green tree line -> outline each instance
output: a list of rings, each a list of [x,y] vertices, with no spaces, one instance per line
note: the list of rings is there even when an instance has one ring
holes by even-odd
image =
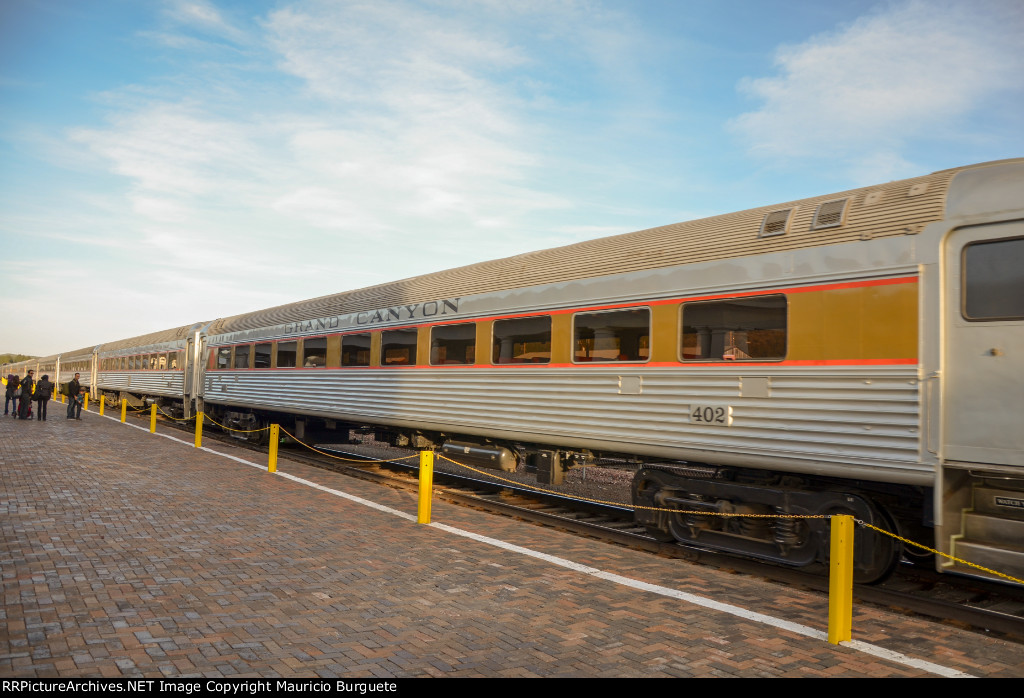
[[[0,364],[13,363],[33,358],[37,358],[32,356],[12,353],[7,353],[3,354],[0,354]]]

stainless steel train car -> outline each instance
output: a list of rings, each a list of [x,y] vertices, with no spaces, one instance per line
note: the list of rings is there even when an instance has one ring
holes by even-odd
[[[134,405],[147,398],[159,398],[177,412],[182,413],[191,408],[196,361],[196,335],[204,323],[191,325],[104,344],[96,348],[94,359],[97,391],[114,402],[124,398]]]
[[[693,514],[640,509],[637,517],[655,536],[792,565],[821,564],[827,557],[826,528],[818,520],[722,518],[711,513],[820,514],[843,512],[971,561],[1020,576],[1024,568],[1024,158],[957,168],[915,178],[541,251],[213,321],[95,348],[93,388],[162,398],[189,414],[199,409],[233,425],[255,427],[281,420],[311,439],[344,441],[352,429],[368,429],[398,445],[441,449],[469,461],[509,469],[525,458],[550,482],[567,469],[613,455],[636,463],[635,503]],[[903,556],[931,559],[882,535],[864,534],[857,549],[858,578],[868,582],[884,577]],[[938,562],[941,570],[984,575],[971,568]]]

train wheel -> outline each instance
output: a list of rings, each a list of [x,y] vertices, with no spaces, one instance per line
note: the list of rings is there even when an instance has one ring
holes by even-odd
[[[665,488],[668,481],[668,476],[655,470],[643,470],[632,483],[632,500],[635,504],[643,506],[657,506],[655,502],[657,493]],[[634,514],[636,519],[651,537],[660,542],[672,542],[676,539],[667,529],[665,523],[670,515],[663,512],[640,509],[636,509]]]
[[[936,565],[936,558],[935,554],[923,548],[920,548],[914,545],[909,545],[905,544],[903,547],[903,557],[905,561],[917,567],[934,570]],[[909,536],[903,535],[909,539],[915,540]]]
[[[245,431],[240,434],[241,439],[258,446],[262,446],[269,443],[269,421],[266,417],[256,416],[251,423],[244,425]]]
[[[860,584],[875,584],[885,581],[898,565],[903,553],[902,543],[891,536],[858,525],[854,533],[854,582]],[[887,531],[896,532],[897,528],[893,519],[886,511],[868,502],[872,516],[868,523]],[[834,507],[821,513],[829,514],[857,516],[853,511],[839,507]]]

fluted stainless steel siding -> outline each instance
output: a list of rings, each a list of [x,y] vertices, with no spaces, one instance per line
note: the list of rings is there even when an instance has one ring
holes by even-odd
[[[120,372],[109,371],[100,373],[98,385],[102,389],[166,396],[181,398],[183,394],[183,371],[157,371],[135,372]]]
[[[367,422],[412,425],[422,428],[477,434],[514,433],[524,440],[579,447],[607,448],[608,441],[620,444],[624,453],[665,453],[677,449],[697,449],[725,454],[768,458],[789,469],[797,459],[832,462],[840,472],[844,463],[880,469],[932,472],[930,466],[920,464],[920,407],[916,366],[689,368],[639,366],[634,369],[595,367],[557,368],[269,371],[207,372],[205,401]],[[695,404],[733,406],[733,426],[707,426],[690,423],[690,408]],[[741,397],[740,378],[768,377],[771,397]],[[619,394],[619,376],[640,376],[643,390],[639,395]]]

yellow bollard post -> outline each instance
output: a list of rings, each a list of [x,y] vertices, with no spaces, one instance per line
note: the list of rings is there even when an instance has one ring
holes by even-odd
[[[204,418],[204,414],[200,411],[196,416],[195,439],[195,448],[201,448],[202,436],[202,430]]]
[[[419,478],[419,490],[417,523],[424,524],[429,524],[431,521],[431,510],[432,482],[434,454],[432,451],[420,451]]]
[[[61,397],[61,403],[64,404],[66,403],[66,395],[62,394]]]
[[[831,532],[829,595],[829,615],[828,642],[832,644],[852,640],[852,607],[854,519],[848,515],[833,515],[830,520]]]
[[[88,411],[89,403],[89,392],[84,393],[84,405],[83,409],[84,411]]]
[[[100,416],[104,416],[105,398],[102,394],[99,399],[99,412]]]
[[[270,428],[268,459],[268,472],[272,473],[276,472],[277,468],[278,447],[280,438],[279,433],[280,428],[278,424],[272,424]]]
[[[121,403],[121,420],[120,418],[121,423],[126,423],[126,417],[127,403],[126,399],[122,398]]]
[[[152,403],[151,408],[150,432],[155,434],[156,430],[157,412],[157,407],[156,403]]]

